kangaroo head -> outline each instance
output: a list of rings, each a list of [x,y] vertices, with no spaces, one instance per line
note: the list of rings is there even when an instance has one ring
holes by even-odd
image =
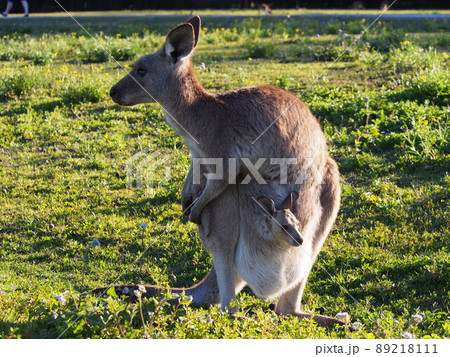
[[[172,95],[176,89],[178,84],[184,73],[192,68],[192,64],[190,60],[190,56],[197,43],[201,26],[200,17],[196,16],[187,22],[175,27],[167,36],[163,48],[153,54],[147,55],[138,59],[130,73],[123,78],[111,88],[110,93],[112,100],[118,104],[126,106],[131,106],[143,103],[162,101]]]
[[[298,193],[294,191],[289,194],[289,195],[281,205],[279,209],[276,208],[273,199],[266,197],[261,197],[257,199],[258,203],[262,206],[266,213],[270,215],[269,226],[276,240],[277,239],[283,240],[292,246],[297,247],[303,243],[303,238],[299,230],[299,222],[292,211],[293,203],[298,197]]]

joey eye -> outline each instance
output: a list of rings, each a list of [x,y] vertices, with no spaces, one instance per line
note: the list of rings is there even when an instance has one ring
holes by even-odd
[[[140,68],[142,69],[137,69],[136,72],[140,77],[144,77],[147,72],[147,70]]]

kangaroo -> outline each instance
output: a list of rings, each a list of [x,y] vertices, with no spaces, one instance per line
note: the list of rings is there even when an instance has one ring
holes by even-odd
[[[272,10],[270,8],[267,4],[264,3],[262,4],[258,7],[258,14],[261,10],[264,14],[264,15],[268,15],[272,14]]]
[[[347,325],[343,321],[330,317],[305,313],[300,310],[301,297],[310,271],[322,246],[332,227],[338,212],[340,199],[339,170],[334,160],[328,158],[323,177],[323,181],[318,190],[317,204],[312,216],[311,234],[304,237],[301,231],[301,223],[294,213],[302,203],[298,192],[291,193],[279,206],[271,198],[261,197],[255,199],[254,194],[272,192],[273,187],[252,184],[239,186],[230,185],[222,195],[211,203],[203,213],[202,221],[206,223],[199,226],[199,233],[205,248],[211,251],[214,244],[219,244],[222,250],[237,250],[231,273],[234,277],[232,289],[232,299],[247,283],[258,297],[265,298],[280,297],[274,309],[277,314],[289,314],[302,319],[314,319],[320,326]],[[220,303],[224,293],[219,287],[217,274],[214,267],[200,283],[188,288],[170,288],[171,293],[184,293],[192,298],[193,305],[202,306]],[[230,234],[225,241],[205,239],[211,229]],[[145,285],[146,289],[145,297],[157,296],[167,288],[150,285]],[[231,224],[241,214],[239,239],[235,238],[235,225]],[[119,295],[126,286],[129,290],[138,289],[137,285],[116,286],[116,291]],[[239,199],[240,213],[229,208],[236,204]],[[94,289],[94,293],[103,293],[107,288]],[[170,303],[177,303],[179,299],[175,298]]]
[[[388,9],[390,5],[390,1],[388,0],[383,0],[382,2],[381,0],[380,9],[385,11],[388,10]]]
[[[354,1],[352,4],[351,8],[354,9],[365,9],[365,6],[363,1]]]
[[[196,77],[190,55],[197,44],[200,30],[200,17],[195,17],[186,23],[179,25],[168,34],[163,48],[154,54],[141,57],[131,72],[111,88],[110,95],[117,104],[129,106],[149,102],[159,102],[163,107],[166,120],[183,139],[190,150],[192,158],[224,158],[223,179],[207,179],[198,197],[194,200],[195,192],[192,165],[183,188],[182,197],[183,209],[193,203],[190,213],[190,219],[198,224],[199,232],[203,245],[213,255],[214,267],[201,283],[190,288],[173,290],[173,292],[184,291],[193,297],[194,304],[221,303],[223,309],[227,308],[237,292],[245,286],[245,282],[236,271],[235,256],[240,239],[242,227],[252,227],[253,217],[239,209],[242,185],[228,184],[252,171],[273,183],[271,195],[276,203],[280,203],[293,190],[299,192],[300,197],[292,211],[298,221],[302,237],[309,250],[302,264],[305,268],[303,274],[289,290],[282,293],[276,307],[277,313],[289,313],[308,319],[310,315],[299,312],[300,301],[309,271],[336,217],[340,198],[339,175],[336,164],[328,155],[324,136],[319,124],[306,105],[299,99],[286,91],[268,86],[248,87],[220,93],[209,93],[201,85]],[[262,158],[294,158],[296,163],[285,166],[258,161]],[[161,288],[148,286],[148,297],[159,292]],[[214,173],[215,166],[205,164],[202,168],[208,173]],[[235,167],[228,163],[234,158]],[[262,133],[265,137],[258,141]]]

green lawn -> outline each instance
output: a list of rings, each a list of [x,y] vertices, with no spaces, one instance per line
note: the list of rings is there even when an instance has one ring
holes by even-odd
[[[205,64],[197,73],[207,90],[218,91],[246,85],[271,84],[300,95],[320,120],[342,175],[343,199],[338,220],[313,269],[304,296],[304,310],[333,316],[345,311],[356,324],[352,330],[318,328],[314,323],[275,315],[268,301],[257,300],[248,289],[238,296],[242,313],[248,319],[234,319],[217,308],[193,308],[187,300],[176,307],[155,299],[132,304],[113,296],[99,298],[82,293],[113,283],[144,283],[185,287],[199,281],[210,269],[211,259],[202,247],[194,224],[181,220],[181,187],[189,166],[189,154],[183,142],[163,120],[161,108],[152,104],[127,109],[113,104],[107,92],[139,55],[150,53],[163,44],[164,35],[179,19],[135,22],[123,19],[110,26],[110,20],[92,19],[84,22],[93,39],[69,19],[31,19],[32,23],[10,18],[0,28],[0,338],[74,337],[241,338],[400,338],[407,332],[418,338],[448,338],[450,334],[449,309],[449,170],[450,166],[449,85],[450,26],[448,20],[384,21],[367,30],[371,20],[305,19],[293,18],[289,24],[279,19],[207,18],[194,58],[196,65]],[[128,184],[130,158],[143,150],[158,151],[170,175],[160,170],[151,181],[143,179],[144,190]],[[340,55],[362,32],[367,31],[348,51]],[[112,61],[105,49],[119,62]],[[101,246],[90,243],[96,238]]]

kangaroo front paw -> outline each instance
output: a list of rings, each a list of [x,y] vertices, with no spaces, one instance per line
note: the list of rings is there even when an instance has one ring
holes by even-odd
[[[197,205],[195,205],[191,208],[189,218],[190,221],[199,225],[201,224],[201,210],[198,209]]]
[[[191,212],[189,216],[189,220],[194,223],[200,225],[201,223],[201,216],[199,215],[194,214]]]
[[[189,219],[189,217],[191,213],[191,207],[193,200],[191,199],[185,199],[187,200],[182,200],[182,211],[184,216]]]

